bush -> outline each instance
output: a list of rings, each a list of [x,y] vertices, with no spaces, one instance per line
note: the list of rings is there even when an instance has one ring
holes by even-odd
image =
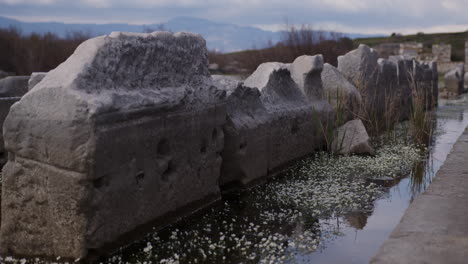
[[[219,65],[222,70],[226,68],[222,66],[236,65],[236,67],[227,67],[225,73],[240,73],[238,72],[251,73],[262,63],[269,62],[274,62],[291,63],[298,57],[302,55],[311,55],[322,54],[324,57],[324,61],[336,66],[337,62],[337,57],[346,53],[354,48],[352,40],[339,33],[318,31],[307,25],[299,27],[294,26],[290,26],[287,31],[284,31],[280,42],[276,44],[269,43],[267,47],[263,49],[245,51],[227,54],[221,54],[214,52],[210,52],[209,57],[211,63],[215,63]]]
[[[60,38],[56,35],[52,33],[47,33],[42,35],[34,33],[25,36],[17,28],[11,27],[7,29],[0,29],[0,51],[0,70],[14,73],[18,75],[29,75],[33,72],[47,72],[56,67],[65,60],[73,53],[77,46],[85,40],[89,38],[89,34],[81,32],[72,32],[68,34],[66,38]]]

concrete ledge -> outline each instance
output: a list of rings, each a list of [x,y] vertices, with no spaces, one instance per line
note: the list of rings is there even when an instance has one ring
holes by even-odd
[[[445,163],[439,171],[435,179],[426,191],[415,199],[405,213],[401,221],[392,233],[389,239],[384,242],[376,256],[370,262],[375,264],[406,263],[467,263],[468,259],[468,165],[466,161],[468,157],[468,128],[455,144]]]

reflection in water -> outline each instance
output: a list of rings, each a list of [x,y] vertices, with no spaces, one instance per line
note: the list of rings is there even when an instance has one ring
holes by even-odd
[[[356,220],[348,221],[348,227],[344,227],[341,231],[344,235],[331,244],[320,254],[310,254],[307,259],[312,263],[368,263],[380,246],[399,222],[405,210],[415,197],[426,190],[443,163],[456,141],[468,124],[468,95],[464,96],[457,100],[440,100],[434,122],[434,130],[429,141],[429,149],[426,159],[416,164],[408,177],[392,183],[393,187],[388,188],[386,192],[376,201],[374,210],[367,220],[365,228],[359,228],[355,225]]]
[[[430,146],[426,158],[415,165],[403,163],[411,157],[403,147],[381,149],[381,153],[375,158],[352,157],[333,160],[322,157],[306,160],[289,170],[290,175],[229,198],[207,211],[186,219],[159,232],[149,234],[147,238],[122,249],[114,255],[102,259],[103,262],[127,262],[132,263],[150,261],[156,263],[222,263],[367,263],[397,224],[408,205],[417,195],[426,189],[441,166],[456,140],[461,134],[468,123],[465,116],[468,100],[464,98],[456,101],[442,101],[436,115],[434,134],[429,138]],[[409,171],[398,167],[402,163],[413,167],[408,177],[395,177],[397,171],[408,175]],[[392,175],[385,175],[380,173],[391,170]],[[351,174],[362,178],[350,177]],[[358,168],[354,173],[351,168]]]

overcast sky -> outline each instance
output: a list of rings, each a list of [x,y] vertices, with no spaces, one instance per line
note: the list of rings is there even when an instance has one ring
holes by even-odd
[[[428,33],[433,32],[464,31],[468,30],[468,0],[204,0],[52,0],[0,0],[0,16],[5,16],[25,21],[53,21],[69,23],[108,23],[121,22],[133,24],[141,24],[162,23],[172,18],[180,16],[191,16],[216,21],[248,26],[254,26],[271,30],[280,30],[287,19],[292,24],[309,24],[318,29],[339,31],[349,33],[380,34],[388,34],[395,32],[406,34],[420,32]]]

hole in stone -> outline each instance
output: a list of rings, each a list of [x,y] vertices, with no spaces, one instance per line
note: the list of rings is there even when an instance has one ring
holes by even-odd
[[[157,150],[158,155],[164,156],[169,154],[170,152],[170,145],[168,140],[167,139],[163,139],[158,143]]]
[[[247,142],[243,141],[245,142],[240,143],[239,148],[240,149],[245,149],[247,145]]]
[[[215,127],[212,132],[212,140],[216,140],[218,135],[218,131]]]
[[[165,181],[169,180],[169,179],[171,175],[172,174],[173,174],[175,169],[173,163],[171,159],[170,161],[168,161],[167,167],[163,173],[162,174],[162,179]]]
[[[141,183],[143,180],[145,176],[143,171],[138,171],[136,175],[136,180],[137,184],[141,184]]]
[[[296,134],[299,130],[299,126],[298,126],[297,122],[294,122],[291,128],[291,132],[292,134]]]
[[[93,179],[93,184],[94,188],[98,189],[102,188],[105,184],[105,176],[101,176],[103,177],[98,178],[94,180]]]
[[[201,153],[206,153],[207,151],[207,146],[208,144],[206,140],[202,140],[200,150]]]

